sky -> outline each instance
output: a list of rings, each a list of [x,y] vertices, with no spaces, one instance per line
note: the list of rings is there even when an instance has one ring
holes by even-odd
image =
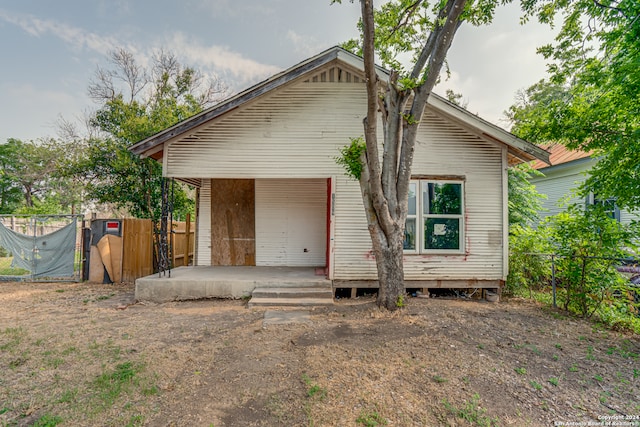
[[[58,124],[61,119],[80,124],[85,114],[98,106],[87,96],[87,88],[98,67],[108,67],[108,53],[117,48],[127,48],[142,65],[161,49],[174,53],[183,64],[194,67],[207,75],[215,75],[229,87],[230,93],[236,93],[276,73],[357,35],[356,24],[360,13],[358,2],[330,5],[330,0],[134,0],[0,0],[0,144],[13,137],[25,141],[58,136]],[[448,55],[451,76],[434,89],[439,95],[450,89],[462,94],[468,110],[493,123],[508,128],[503,112],[514,102],[516,93],[545,77],[546,66],[542,57],[536,54],[536,48],[553,40],[553,35],[548,28],[535,23],[519,24],[520,13],[517,4],[500,7],[492,25],[485,27],[461,26]]]

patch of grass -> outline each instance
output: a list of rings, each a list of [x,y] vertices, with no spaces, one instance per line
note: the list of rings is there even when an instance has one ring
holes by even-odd
[[[50,367],[54,369],[56,369],[61,365],[65,363],[65,360],[61,358],[56,358],[49,358],[46,360],[46,364]]]
[[[115,295],[115,293],[112,293],[108,295],[102,295],[95,298],[95,301],[100,301],[109,299]]]
[[[569,369],[570,372],[578,372],[578,368],[576,364],[573,364]]]
[[[76,388],[72,388],[74,389],[69,389],[64,391],[60,397],[58,398],[57,403],[72,403],[75,401],[78,394],[78,389]]]
[[[531,382],[530,380],[530,384],[535,390],[539,391],[542,390],[542,386],[541,384],[537,382],[532,380]]]
[[[606,404],[608,400],[611,396],[611,393],[606,391],[605,391],[601,393],[599,397],[599,400],[601,404]]]
[[[21,344],[26,334],[22,327],[15,328],[6,328],[1,334],[6,337],[7,341],[0,345],[0,351],[12,351]]]
[[[32,425],[32,427],[53,427],[63,422],[63,420],[61,417],[48,414],[45,414],[36,420]]]
[[[62,356],[66,356],[77,351],[76,347],[72,346],[68,347],[64,350],[63,350],[61,354]]]
[[[559,379],[556,377],[550,377],[548,380],[549,383],[555,386],[558,386],[559,382]]]
[[[132,385],[137,385],[136,376],[142,369],[142,366],[136,365],[130,362],[125,362],[117,365],[113,371],[109,372],[105,372],[99,376],[94,380],[92,385],[96,391],[96,396],[101,402],[103,407],[111,406],[122,393],[128,391]]]
[[[366,427],[372,427],[385,426],[388,424],[388,420],[383,417],[376,411],[362,411],[356,420],[356,423],[361,424]]]
[[[447,379],[443,377],[438,375],[434,375],[432,378],[434,382],[438,383],[439,384],[446,383],[447,381]]]
[[[28,352],[24,352],[21,356],[17,358],[10,361],[9,364],[10,369],[14,369],[28,362],[29,358],[28,356]]]
[[[640,369],[638,369],[634,368],[633,371],[633,378],[636,379],[640,377]]]
[[[308,386],[307,395],[310,398],[312,398],[317,395],[319,399],[322,400],[327,396],[327,390],[316,383],[307,375],[303,374],[302,378],[305,384]]]
[[[554,361],[558,361],[559,360],[559,356],[556,354],[555,353],[552,357]]]
[[[521,375],[525,375],[527,372],[526,368],[522,367],[519,367],[514,369],[516,373],[520,374]]]
[[[31,273],[27,270],[20,268],[4,267],[0,267],[0,276],[21,276],[30,274]]]
[[[132,416],[127,424],[126,423],[127,427],[140,426],[144,425],[145,417],[142,415],[137,414]]]
[[[592,346],[588,346],[587,351],[587,357],[586,355],[587,360],[595,360],[595,357],[593,353],[594,349],[594,347]]]
[[[493,418],[486,416],[486,410],[480,407],[479,403],[480,397],[478,394],[474,394],[472,398],[467,402],[463,408],[458,408],[451,404],[445,399],[443,402],[446,410],[451,414],[466,421],[470,424],[476,425],[482,427],[490,427],[499,425],[499,421],[497,418]]]
[[[142,394],[146,396],[150,396],[155,395],[159,393],[159,388],[155,385],[151,386],[142,390]]]
[[[556,343],[555,346],[556,349],[562,350],[562,345],[558,343]]]
[[[604,379],[602,375],[597,374],[593,377],[596,381],[601,382],[604,380]]]
[[[55,292],[60,293],[62,293],[66,291],[63,289],[58,289],[56,290],[55,291]]]

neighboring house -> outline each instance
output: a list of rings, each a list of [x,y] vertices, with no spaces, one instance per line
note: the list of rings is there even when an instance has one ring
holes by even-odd
[[[551,216],[564,211],[567,203],[577,203],[587,205],[597,203],[603,203],[608,207],[611,217],[623,223],[628,223],[634,219],[638,219],[637,215],[618,208],[613,199],[599,200],[597,195],[591,194],[586,197],[577,197],[574,192],[585,180],[589,171],[597,162],[597,158],[591,156],[591,153],[578,150],[570,150],[561,144],[556,143],[541,146],[550,153],[550,166],[538,160],[532,163],[532,167],[540,172],[545,176],[532,178],[531,183],[535,185],[538,192],[547,196],[543,203],[543,210],[540,214],[540,221],[544,220],[547,216]]]
[[[366,114],[366,93],[362,59],[336,46],[250,88],[203,112],[132,146],[132,152],[162,161],[164,176],[190,183],[197,188],[197,227],[195,264],[199,266],[234,265],[323,267],[327,278],[333,280],[334,288],[376,286],[377,273],[358,183],[348,178],[334,159],[351,138],[364,135],[362,121]],[[505,279],[508,271],[507,167],[511,165],[536,159],[548,161],[547,152],[489,123],[436,95],[431,95],[418,135],[413,167],[404,267],[407,288],[499,288]],[[379,68],[379,77],[385,82],[389,74]]]

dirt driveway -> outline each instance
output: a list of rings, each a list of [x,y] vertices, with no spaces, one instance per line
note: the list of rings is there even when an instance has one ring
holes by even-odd
[[[52,425],[251,426],[414,426],[464,425],[545,426],[613,420],[623,425],[640,425],[640,337],[607,330],[518,299],[495,304],[479,301],[411,298],[404,310],[391,314],[377,310],[372,299],[341,300],[331,307],[308,310],[297,323],[288,323],[278,310],[248,309],[244,301],[210,300],[160,304],[135,304],[132,286],[65,284],[0,283],[0,425]]]

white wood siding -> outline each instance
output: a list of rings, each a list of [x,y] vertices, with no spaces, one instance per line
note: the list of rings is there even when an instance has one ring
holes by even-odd
[[[344,173],[334,160],[338,153],[338,149],[349,143],[348,137],[362,135],[362,119],[366,111],[366,94],[363,83],[302,83],[284,88],[276,93],[251,103],[246,107],[221,117],[189,136],[168,145],[165,175],[170,177],[217,178],[323,178]]]
[[[636,212],[629,212],[621,208],[620,213],[620,222],[624,224],[628,224],[632,221],[639,221],[640,219],[640,215]]]
[[[465,176],[465,255],[405,255],[405,280],[503,279],[503,208],[502,192],[503,155],[500,147],[484,141],[461,128],[431,114],[426,114],[421,125],[414,160],[413,175],[450,175]],[[334,279],[347,280],[376,280],[375,260],[372,255],[370,239],[366,224],[358,182],[338,178],[337,182],[335,264]]]
[[[196,265],[201,266],[211,266],[211,183],[211,179],[203,179],[202,182],[199,194],[199,215],[197,227],[198,236],[197,237],[197,254]]]
[[[362,83],[298,82],[252,102],[198,129],[189,136],[167,144],[166,176],[201,178],[255,178],[261,187],[256,201],[257,241],[257,260],[259,264],[286,262],[284,252],[292,248],[292,243],[284,243],[277,229],[284,230],[284,222],[275,214],[286,202],[277,200],[280,206],[269,206],[261,197],[277,191],[263,179],[295,179],[336,177],[335,222],[333,279],[342,280],[376,280],[376,271],[358,183],[345,178],[342,168],[334,162],[340,148],[347,144],[349,137],[363,135],[362,122],[366,109],[366,92]],[[442,117],[427,114],[423,119],[416,149],[413,171],[414,175],[456,175],[465,177],[465,255],[406,255],[405,276],[407,280],[458,279],[503,279],[502,180],[503,165],[501,147],[485,141]],[[201,266],[210,256],[209,229],[202,226],[198,260]],[[210,202],[204,186],[201,192],[201,210],[203,219]],[[316,265],[325,265],[324,251],[312,249],[311,254],[322,252],[322,262]]]
[[[327,187],[326,180],[320,179],[286,180],[282,179],[258,179],[255,184],[256,200],[256,266],[301,266],[318,267],[325,266],[326,254],[326,211]]]

